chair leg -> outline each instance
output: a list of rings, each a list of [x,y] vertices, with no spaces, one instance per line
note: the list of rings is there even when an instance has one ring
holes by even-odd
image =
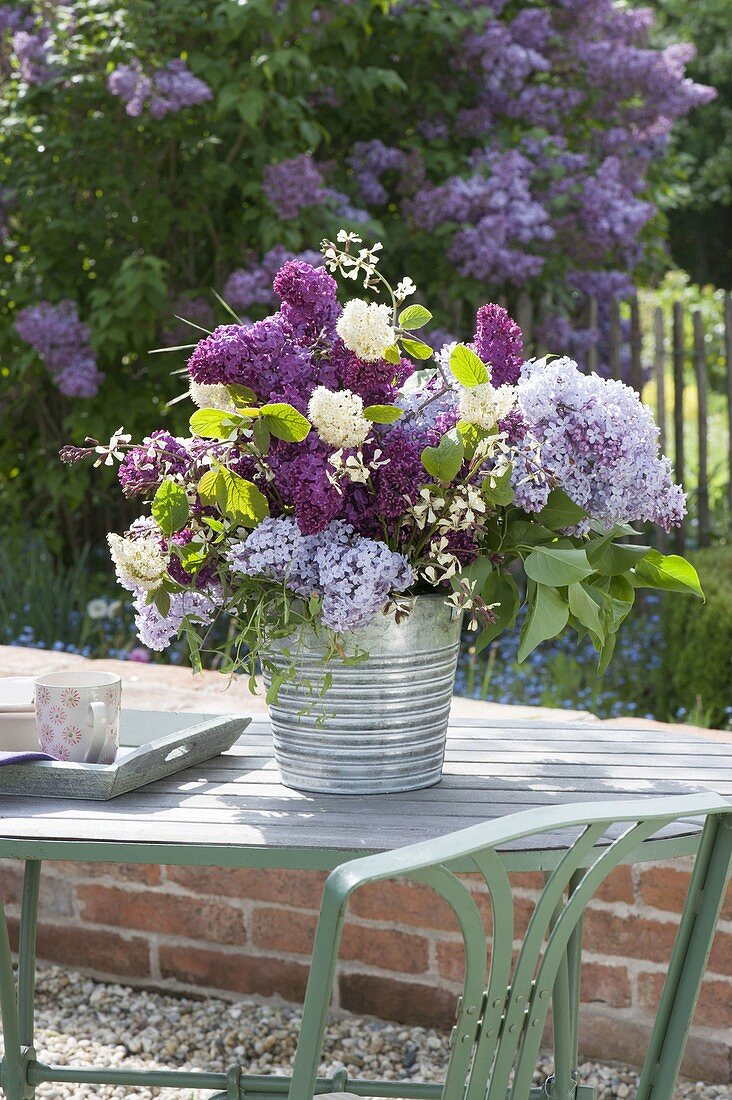
[[[640,1080],[636,1100],[670,1100],[677,1080],[720,910],[724,899],[732,854],[732,814],[708,818],[701,840],[687,899],[674,945],[650,1043]]]
[[[0,1087],[7,1100],[24,1100],[27,1095],[26,1058],[21,1047],[20,1032],[16,988],[13,974],[12,959],[7,923],[3,906],[0,903],[0,1017],[2,1024],[4,1051],[0,1066]]]
[[[34,1042],[34,1004],[36,969],[36,950],[38,907],[40,884],[41,860],[27,860],[25,866],[21,910],[18,961],[18,1005],[20,1040],[23,1046],[33,1047]]]

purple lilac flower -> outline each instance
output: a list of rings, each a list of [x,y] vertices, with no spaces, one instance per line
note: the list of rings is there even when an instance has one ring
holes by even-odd
[[[170,607],[167,615],[163,616],[154,604],[147,604],[147,592],[138,593],[133,602],[136,614],[135,620],[138,637],[143,646],[158,652],[165,650],[177,635],[186,616],[200,625],[209,625],[216,615],[221,602],[221,590],[219,586],[211,586],[207,591],[189,591],[172,593],[170,597]]]
[[[110,92],[124,101],[127,115],[138,118],[147,104],[153,118],[159,119],[170,113],[204,102],[212,98],[212,91],[206,83],[192,74],[183,60],[174,58],[163,67],[147,73],[136,58],[131,63],[118,66],[108,77],[108,88]]]
[[[343,506],[343,496],[335,486],[330,483],[327,476],[331,469],[328,464],[330,447],[327,454],[322,451],[299,454],[289,467],[289,475],[291,479],[291,497],[299,527],[304,534],[315,534],[325,529],[331,521],[339,515]]]
[[[616,523],[650,520],[667,530],[679,525],[685,513],[685,499],[681,486],[674,485],[668,460],[658,455],[658,431],[649,408],[643,405],[634,390],[619,381],[600,378],[597,374],[583,375],[572,361],[560,358],[547,364],[526,363],[518,387],[519,408],[541,445],[541,464],[575,502],[609,529]],[[578,530],[586,530],[586,522]]]
[[[79,321],[76,303],[70,300],[63,300],[56,305],[43,301],[34,306],[27,307],[18,314],[14,325],[18,335],[40,355],[61,393],[71,397],[90,397],[96,395],[103,376],[97,368],[95,355],[89,343],[90,333],[89,327]]]
[[[524,360],[523,351],[523,339],[521,329],[511,318],[506,309],[496,304],[491,303],[480,307],[477,314],[474,344],[477,353],[491,368],[491,381],[496,388],[506,384],[515,384],[518,380]]]
[[[332,337],[335,323],[340,313],[340,306],[337,299],[337,284],[324,267],[315,267],[301,260],[291,259],[277,273],[273,285],[274,292],[282,300],[281,315],[298,339],[311,343],[322,335]]]
[[[390,198],[380,179],[386,172],[402,169],[407,155],[399,149],[386,146],[379,138],[366,142],[355,142],[351,154],[347,159],[347,163],[353,170],[359,184],[362,198],[370,206],[385,204]]]
[[[314,385],[315,369],[312,358],[307,349],[296,343],[289,326],[278,316],[257,322],[251,326],[233,325],[219,326],[199,343],[189,359],[188,368],[193,380],[200,383],[240,384],[249,387],[262,399],[285,385],[293,385],[304,390]]]
[[[367,625],[384,605],[392,592],[402,592],[413,583],[412,570],[404,556],[393,552],[382,542],[361,536],[347,523],[335,521],[319,534],[302,534],[292,516],[266,520],[241,543],[232,547],[229,556],[232,572],[267,576],[283,582],[298,595],[316,594],[322,596],[322,622],[336,631],[356,629]]]
[[[414,372],[415,368],[411,360],[402,358],[398,364],[391,364],[385,360],[364,361],[347,348],[339,336],[331,347],[330,358],[337,372],[338,379],[342,386],[357,394],[363,399],[364,405],[395,402],[399,396],[399,389]]]
[[[165,478],[171,476],[184,476],[191,467],[192,457],[184,442],[163,430],[158,430],[145,437],[141,443],[128,450],[119,466],[118,477],[125,496],[132,497],[158,487]]]
[[[21,78],[28,84],[37,85],[46,82],[53,74],[53,70],[49,63],[48,57],[49,41],[50,33],[45,27],[37,30],[19,30],[12,36],[12,45],[17,61]]]
[[[297,157],[265,166],[263,180],[265,195],[282,219],[289,220],[296,218],[302,209],[323,203],[328,197],[325,190],[323,177],[318,167],[310,156],[303,154]]]
[[[540,511],[548,501],[552,483],[544,468],[537,469],[535,457],[539,452],[538,441],[532,432],[526,419],[518,409],[513,409],[499,423],[499,428],[506,436],[506,443],[511,449],[511,485],[514,491],[514,503],[528,513],[534,513]]]
[[[387,520],[392,520],[403,516],[407,508],[417,500],[420,488],[428,479],[421,461],[421,452],[428,443],[398,424],[385,435],[382,444],[383,458],[388,461],[378,469],[374,477],[376,489],[375,512]]]
[[[184,568],[181,560],[175,553],[171,552],[168,564],[168,574],[179,584],[185,586],[192,585],[198,589],[207,589],[215,582],[217,575],[216,564],[209,559],[197,573],[191,574]],[[162,545],[164,550],[172,549],[173,546],[183,547],[189,544],[194,537],[194,530],[187,528],[172,535],[169,546],[166,542]]]
[[[288,260],[297,259],[316,267],[321,266],[324,262],[322,254],[309,250],[296,254],[291,252],[282,245],[276,245],[265,254],[262,260],[247,267],[235,270],[229,277],[224,287],[224,298],[233,309],[245,312],[254,306],[276,306],[278,300],[272,286],[276,274]]]

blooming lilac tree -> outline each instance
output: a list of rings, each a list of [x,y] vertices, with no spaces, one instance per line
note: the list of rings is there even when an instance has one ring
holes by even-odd
[[[178,407],[164,411],[178,384],[147,351],[163,343],[192,342],[173,322],[175,312],[208,329],[225,315],[210,293],[217,288],[248,319],[262,318],[273,308],[272,274],[291,255],[307,261],[306,245],[345,224],[372,227],[388,241],[396,269],[410,269],[433,304],[444,337],[482,302],[527,288],[542,305],[542,335],[549,346],[565,346],[566,323],[585,293],[618,294],[650,267],[662,243],[652,195],[672,122],[713,95],[684,77],[687,48],[650,49],[648,13],[602,0],[562,0],[558,3],[358,0],[325,6],[312,0],[280,0],[273,20],[271,0],[234,4],[193,0],[144,2],[3,0],[0,4],[0,233],[5,261],[0,289],[0,366],[18,426],[36,422],[47,454],[59,432],[78,435],[89,415],[113,429],[119,406],[131,407],[130,427],[145,430],[152,405],[174,425]],[[29,454],[19,468],[17,438],[0,444],[0,491],[13,493],[19,510],[39,472]],[[62,505],[68,512],[85,502],[86,485]],[[56,485],[57,499],[72,490]]]

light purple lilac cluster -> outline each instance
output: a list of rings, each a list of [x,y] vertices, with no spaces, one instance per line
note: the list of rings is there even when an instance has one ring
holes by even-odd
[[[562,357],[547,363],[527,363],[517,387],[519,409],[541,446],[541,465],[550,477],[593,518],[609,529],[616,524],[640,520],[654,522],[666,530],[681,523],[685,512],[685,498],[681,487],[673,483],[669,461],[658,454],[658,431],[649,408],[640,402],[636,393],[622,382],[581,373],[574,362]],[[590,527],[587,520],[577,530],[581,533]]]
[[[103,377],[97,368],[96,357],[90,343],[90,329],[79,320],[76,303],[70,300],[64,300],[55,305],[45,300],[20,311],[15,321],[17,334],[40,355],[60,392],[69,397],[93,397],[97,392]]]
[[[322,532],[314,535],[303,535],[295,519],[287,516],[265,519],[244,541],[231,547],[228,558],[232,572],[249,576],[264,576],[282,583],[301,596],[315,595],[322,598],[322,623],[333,630],[344,631],[366,626],[384,605],[392,592],[404,592],[413,582],[412,569],[404,555],[391,551],[385,543],[358,534],[351,525],[342,521],[331,522]]]
[[[323,262],[322,254],[309,250],[296,254],[291,252],[282,245],[276,245],[265,254],[260,261],[251,258],[248,266],[237,269],[229,276],[224,288],[224,298],[233,309],[240,312],[246,312],[254,307],[271,307],[277,305],[278,299],[272,284],[275,276],[282,266],[290,259],[298,259],[316,267],[321,266]]]
[[[153,651],[161,652],[168,648],[177,635],[185,618],[195,623],[205,626],[212,622],[221,607],[221,586],[211,585],[206,591],[189,590],[172,593],[170,597],[170,607],[166,615],[162,615],[154,603],[147,603],[147,593],[141,591],[134,597],[135,623],[138,637],[142,645]]]
[[[135,59],[128,64],[119,65],[108,77],[108,88],[111,93],[124,101],[126,113],[132,117],[140,117],[147,105],[153,118],[160,119],[171,113],[206,102],[212,98],[212,92],[207,83],[192,74],[183,59],[173,59],[162,67],[151,71],[146,71],[139,60]]]

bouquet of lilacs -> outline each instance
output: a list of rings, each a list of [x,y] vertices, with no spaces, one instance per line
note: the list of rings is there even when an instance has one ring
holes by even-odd
[[[659,449],[651,412],[625,384],[582,373],[567,357],[524,361],[521,331],[502,307],[490,303],[479,309],[472,342],[433,348],[417,336],[432,317],[422,304],[405,304],[417,289],[408,277],[392,287],[379,269],[381,244],[366,247],[358,236],[341,230],[335,242],[323,241],[324,267],[292,259],[277,272],[273,286],[282,306],[277,313],[253,324],[223,324],[194,345],[188,362],[189,394],[196,408],[185,439],[159,429],[136,445],[121,428],[109,443],[65,448],[66,461],[95,454],[97,464],[117,461],[123,494],[144,499],[151,507],[125,534],[108,535],[119,582],[133,594],[140,642],[159,652],[183,633],[197,668],[203,651],[215,648],[228,671],[266,665],[268,644],[304,628],[326,637],[330,654],[344,654],[343,636],[385,615],[401,619],[422,593],[439,594],[468,613],[480,649],[513,624],[525,602],[519,659],[569,626],[593,640],[602,670],[612,655],[617,631],[633,605],[636,588],[653,587],[702,594],[690,564],[632,541],[635,521],[656,523],[667,530],[682,521],[685,499]],[[366,295],[339,304],[334,273],[363,284]]]

